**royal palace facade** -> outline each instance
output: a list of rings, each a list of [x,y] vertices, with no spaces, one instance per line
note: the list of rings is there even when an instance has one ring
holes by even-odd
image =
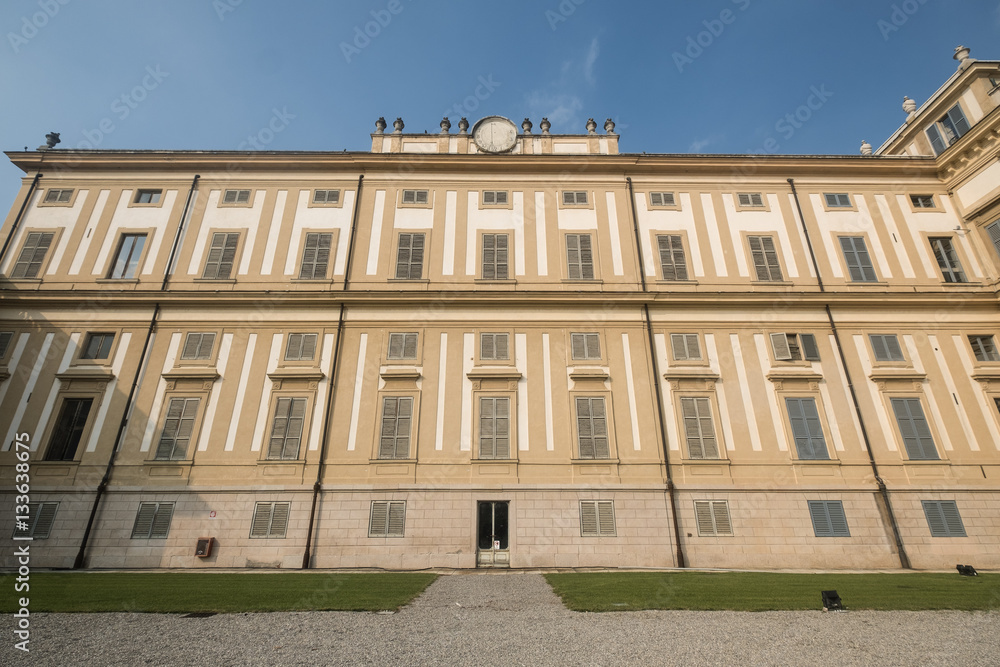
[[[52,147],[6,154],[26,175],[0,235],[0,488],[3,540],[31,539],[32,565],[57,568],[405,568],[454,567],[953,568],[956,563],[1000,568],[1000,61],[975,61],[960,49],[958,70],[923,105],[905,101],[906,122],[884,145],[856,156],[620,154],[613,122],[568,135],[494,116],[427,135],[377,123],[370,152],[68,151]]]

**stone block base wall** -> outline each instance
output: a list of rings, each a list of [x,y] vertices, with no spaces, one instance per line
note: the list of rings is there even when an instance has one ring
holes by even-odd
[[[506,501],[509,508],[510,565],[515,568],[552,567],[667,568],[676,566],[674,536],[666,494],[662,489],[513,489],[492,491],[467,489],[378,490],[366,489],[326,490],[321,494],[311,549],[312,568],[476,568],[477,501]],[[104,497],[87,550],[86,568],[301,568],[313,494],[310,489],[271,489],[253,492],[208,490],[111,490]],[[750,491],[677,489],[676,498],[687,567],[746,569],[896,569],[900,564],[889,523],[874,491]],[[891,500],[909,558],[915,569],[952,569],[958,562],[984,569],[1000,569],[1000,494],[993,492],[892,491]],[[32,494],[32,501],[60,503],[48,538],[30,541],[31,568],[69,568],[73,565],[93,502],[93,493],[48,493]],[[132,539],[131,534],[140,502],[174,502],[168,537],[161,539]],[[809,500],[839,500],[843,505],[850,537],[815,537],[807,504]],[[955,500],[967,537],[931,537],[921,500]],[[250,530],[256,502],[290,502],[288,525],[284,538],[250,538]],[[403,537],[368,537],[372,501],[406,501]],[[614,535],[582,536],[579,503],[584,500],[612,500],[616,524]],[[726,500],[733,535],[699,535],[695,515],[695,500]],[[2,568],[16,569],[15,547],[26,543],[12,541],[13,510],[0,518],[4,547],[0,560]],[[195,557],[196,541],[203,537],[215,538],[211,557]],[[2,506],[13,508],[14,495],[0,494]]]

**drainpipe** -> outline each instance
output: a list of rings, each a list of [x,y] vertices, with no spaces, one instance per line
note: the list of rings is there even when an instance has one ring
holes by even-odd
[[[151,340],[155,334],[155,327],[161,305],[156,304],[147,332],[140,358],[140,362],[135,373],[126,403],[126,407],[121,419],[116,438],[103,476],[97,491],[79,550],[74,562],[73,569],[79,569],[84,566],[85,554],[90,535],[102,497],[109,483],[115,458],[120,446],[134,405],[133,403],[140,379],[144,373]]]
[[[185,223],[190,205],[200,177],[201,176],[196,174],[192,182],[182,214],[168,261],[165,268],[165,273],[163,281],[161,285],[161,291],[165,290],[170,277],[173,264]]]
[[[322,489],[322,480],[333,409],[335,389],[337,385],[340,353],[341,354],[346,310],[346,304],[342,302],[339,313],[335,347],[329,375],[330,383],[325,409],[321,438],[321,445],[317,470],[317,477],[314,485],[307,534],[307,540],[303,556],[302,569],[310,569],[312,539],[319,496]],[[348,290],[355,238],[364,176],[360,174],[354,205],[344,280],[344,292]]]
[[[898,525],[891,504],[886,484],[879,474],[877,465],[856,392],[846,360],[841,341],[829,304],[825,304],[825,310],[836,344],[841,367],[845,377],[854,408],[861,430],[868,457],[879,492],[886,510],[897,549],[901,567],[905,569],[911,569],[911,564],[905,551]],[[820,276],[820,272],[807,227],[805,223],[798,195],[792,177],[786,180],[790,185],[802,228],[806,239],[812,263],[815,270],[820,291],[825,293],[825,289]]]
[[[656,397],[658,422],[663,451],[666,475],[666,488],[673,527],[676,547],[676,559],[678,567],[685,568],[686,562],[682,547],[681,536],[675,497],[675,491],[669,459],[669,444],[667,439],[666,424],[663,409],[663,398],[654,337],[648,303],[643,303],[643,314],[653,371],[653,383]],[[626,177],[629,193],[642,290],[643,294],[648,294],[638,221],[633,184],[630,177]]]
[[[36,172],[25,198],[22,202],[21,206],[10,231],[0,251],[0,264],[1,264],[14,237],[20,223],[23,218],[25,210],[31,199],[38,182],[42,176],[42,172]]]

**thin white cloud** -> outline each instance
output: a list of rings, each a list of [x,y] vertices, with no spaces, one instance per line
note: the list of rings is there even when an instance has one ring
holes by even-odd
[[[719,135],[712,135],[707,137],[699,139],[696,139],[689,145],[688,150],[689,153],[700,153],[707,147],[718,142],[723,137]]]
[[[584,76],[587,82],[591,84],[595,84],[593,69],[599,55],[600,50],[598,38],[594,37],[591,42],[584,64]]]
[[[526,101],[532,116],[537,117],[546,117],[556,127],[556,131],[560,133],[578,133],[583,131],[574,127],[580,117],[580,112],[583,108],[583,104],[578,96],[565,94],[555,94],[542,91],[536,91],[529,94]]]

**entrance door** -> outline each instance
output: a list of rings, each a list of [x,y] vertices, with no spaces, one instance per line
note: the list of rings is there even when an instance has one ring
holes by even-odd
[[[478,501],[477,567],[509,567],[508,518],[508,501]]]

